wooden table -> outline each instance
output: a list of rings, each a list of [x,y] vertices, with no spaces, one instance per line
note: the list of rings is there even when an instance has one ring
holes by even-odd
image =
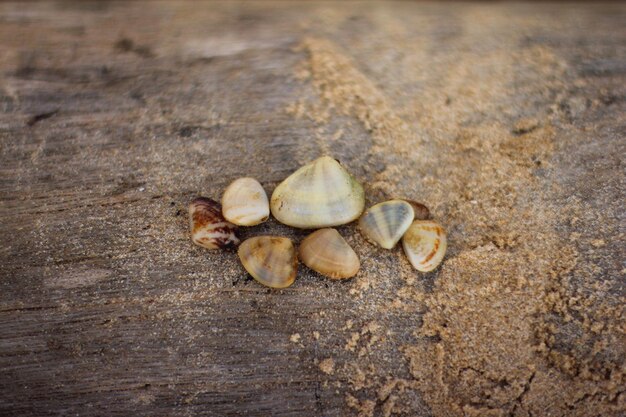
[[[621,415],[625,405],[624,266],[626,8],[620,3],[602,4],[344,3],[84,2],[0,2],[0,415],[184,416],[505,415],[515,416]],[[235,177],[255,176],[269,192],[293,170],[323,154],[334,155],[364,184],[369,205],[395,196],[424,201],[448,232],[449,250],[443,266],[429,275],[413,271],[399,247],[389,252],[367,243],[353,224],[338,228],[361,257],[362,271],[352,281],[331,281],[301,266],[297,282],[287,290],[268,290],[247,277],[234,252],[211,252],[190,244],[186,204],[198,194],[217,199]],[[272,221],[240,231],[244,237],[277,233],[298,242],[308,234]]]

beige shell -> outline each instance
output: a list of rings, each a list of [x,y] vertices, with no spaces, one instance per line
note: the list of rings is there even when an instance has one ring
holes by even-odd
[[[447,241],[445,232],[441,225],[434,221],[428,220],[415,220],[402,239],[404,251],[413,267],[419,271],[424,272],[428,272],[433,270],[440,264],[444,257],[447,247]]]
[[[340,279],[353,277],[358,273],[360,266],[360,262],[358,256],[350,246],[336,230],[331,228],[326,228],[314,232],[305,238],[301,243],[299,249],[299,256],[301,261],[310,268],[321,274],[334,279]]]
[[[217,249],[237,246],[240,242],[236,235],[236,226],[226,221],[222,215],[220,204],[213,200],[202,197],[198,197],[189,204],[189,217],[192,241],[197,245],[210,249]]]
[[[269,218],[269,205],[268,198],[261,184],[255,178],[239,178],[231,183],[226,189],[222,198],[222,213],[227,220],[234,224],[242,226],[251,226],[259,224],[265,221]]]
[[[385,249],[390,249],[394,247],[411,225],[414,219],[414,212],[412,206],[408,202],[401,200],[391,200],[375,205],[366,210],[359,220],[359,228],[367,238]]]
[[[290,226],[301,228],[320,228],[346,224],[358,218],[364,209],[365,200],[363,188],[336,160],[328,156],[324,156],[302,167],[292,174],[276,187],[272,195],[270,204],[272,215],[280,222]]]
[[[244,267],[256,281],[266,286],[274,288],[286,288],[293,284],[297,273],[297,259],[295,249],[290,239],[284,237],[268,236],[258,236],[246,240],[239,246],[238,253],[239,257]]]

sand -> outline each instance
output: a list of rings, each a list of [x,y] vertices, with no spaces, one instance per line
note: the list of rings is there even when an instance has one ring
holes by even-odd
[[[427,45],[417,45],[403,61],[414,65],[412,74],[403,73],[405,83],[413,75],[420,88],[418,96],[389,99],[336,44],[327,39],[308,38],[300,45],[309,58],[295,75],[304,82],[311,82],[319,95],[319,101],[298,104],[300,113],[323,125],[333,113],[355,117],[372,136],[374,144],[368,156],[370,166],[384,165],[369,187],[370,194],[392,197],[418,196],[449,229],[450,250],[444,265],[434,278],[416,277],[402,265],[407,282],[393,308],[410,308],[417,303],[425,312],[422,323],[414,327],[416,342],[399,348],[410,365],[410,377],[380,386],[378,398],[382,415],[413,415],[403,402],[415,391],[421,394],[433,415],[514,416],[548,415],[559,416],[619,415],[624,409],[624,358],[626,354],[626,338],[624,332],[624,298],[606,292],[618,277],[589,275],[592,262],[579,256],[580,244],[602,247],[605,240],[562,230],[573,214],[586,210],[580,201],[555,204],[555,196],[568,193],[549,178],[553,155],[565,146],[555,141],[566,114],[547,105],[529,110],[531,118],[516,118],[504,112],[512,88],[521,77],[528,78],[515,94],[544,95],[565,87],[568,81],[568,66],[547,48],[534,46],[515,51],[499,50],[483,54],[473,51],[454,56],[457,62],[430,62]],[[359,339],[370,331],[366,328],[352,335],[344,348],[355,353],[356,370],[365,351],[376,349],[376,342],[363,344]],[[348,393],[345,401],[362,416],[376,415],[376,398],[358,398]],[[375,391],[379,385],[365,382],[358,372],[356,377],[347,373],[355,392]],[[383,314],[389,305],[376,298],[367,305]],[[374,366],[366,379],[379,378],[388,372]],[[432,289],[415,287],[415,281],[433,280]],[[488,25],[506,24],[492,16]],[[480,121],[468,121],[476,112],[482,116]],[[377,278],[360,276],[361,283]],[[438,82],[427,83],[434,73]],[[392,72],[403,72],[402,64]]]

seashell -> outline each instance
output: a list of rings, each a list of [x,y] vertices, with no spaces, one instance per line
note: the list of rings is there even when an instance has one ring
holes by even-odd
[[[189,216],[192,241],[197,245],[210,249],[233,247],[237,246],[240,242],[236,234],[236,226],[226,221],[222,215],[220,204],[213,200],[203,197],[198,197],[189,204]]]
[[[359,227],[366,237],[380,246],[386,249],[390,249],[394,247],[411,225],[414,219],[414,212],[412,206],[408,202],[401,200],[390,200],[375,205],[366,210],[359,220]]]
[[[421,203],[411,200],[404,199],[404,201],[408,202],[412,207],[414,211],[414,219],[417,220],[427,220],[431,219],[431,216],[429,208],[425,205]]]
[[[265,221],[269,218],[269,205],[268,198],[263,188],[259,182],[253,178],[239,178],[231,183],[226,189],[222,198],[222,213],[227,220],[234,224],[242,226],[251,226],[259,224]]]
[[[272,195],[270,204],[272,215],[280,222],[290,226],[301,228],[320,228],[345,224],[357,219],[363,211],[365,203],[364,191],[361,185],[334,158],[323,156],[297,170],[276,187]]]
[[[299,249],[299,256],[303,263],[312,269],[321,274],[334,279],[350,278],[354,276],[358,273],[360,266],[360,262],[358,256],[337,230],[330,228],[314,231],[301,242]]]
[[[445,232],[441,225],[434,221],[430,220],[415,220],[402,238],[402,242],[405,253],[413,267],[419,271],[424,272],[428,272],[434,270],[441,262],[445,254],[447,247],[447,241]]]
[[[256,281],[266,286],[274,288],[286,288],[293,284],[297,271],[297,261],[295,249],[290,239],[284,237],[268,236],[260,236],[245,240],[240,246],[238,250],[239,257],[244,267]]]

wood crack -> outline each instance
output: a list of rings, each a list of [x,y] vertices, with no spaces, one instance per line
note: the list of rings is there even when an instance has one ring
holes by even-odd
[[[51,111],[42,113],[36,114],[29,118],[26,124],[31,127],[33,126],[39,122],[52,117],[58,113],[59,109],[58,108]]]

